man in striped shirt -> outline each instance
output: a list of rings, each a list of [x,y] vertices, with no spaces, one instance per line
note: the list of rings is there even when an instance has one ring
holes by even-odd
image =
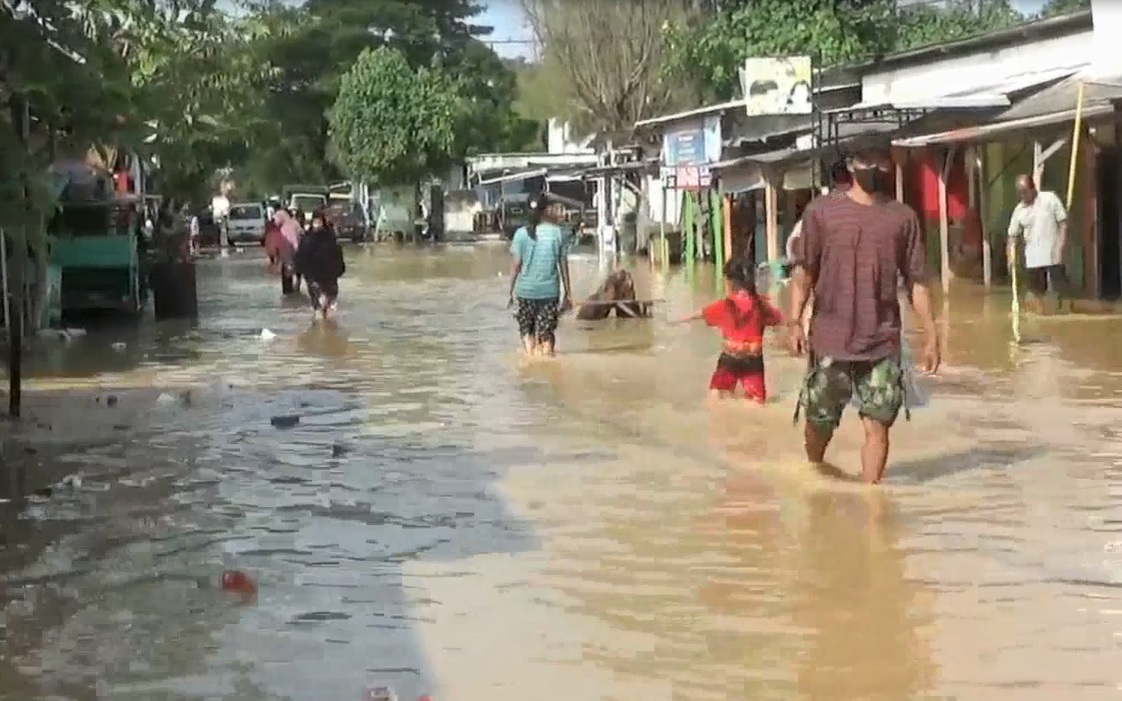
[[[857,154],[848,161],[853,185],[844,192],[835,192],[812,201],[803,215],[802,231],[793,248],[793,280],[789,321],[794,353],[810,352],[809,367],[799,406],[806,414],[805,443],[808,460],[819,464],[851,398],[856,398],[865,432],[862,454],[862,479],[873,484],[883,479],[888,455],[890,429],[904,403],[903,370],[901,366],[901,320],[897,285],[902,277],[924,332],[923,368],[932,373],[939,367],[940,351],[927,279],[923,234],[914,211],[885,194],[892,188],[892,165],[886,153],[871,151]],[[798,325],[812,292],[815,300],[809,335]]]

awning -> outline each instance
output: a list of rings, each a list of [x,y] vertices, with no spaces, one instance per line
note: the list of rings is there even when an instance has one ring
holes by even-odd
[[[1032,72],[1006,77],[994,82],[978,86],[968,90],[932,96],[928,95],[896,98],[889,101],[862,103],[838,111],[880,108],[902,110],[967,110],[1010,107],[1024,91],[1032,91],[1072,76],[1084,67],[1079,65]]]
[[[1008,109],[979,124],[956,129],[897,139],[893,141],[893,145],[908,148],[913,148],[936,144],[984,140],[1005,133],[1051,126],[1074,120],[1077,110],[1080,78],[1074,76],[1019,101]],[[1091,82],[1084,81],[1083,109],[1082,116],[1086,119],[1093,119],[1113,113],[1115,103],[1122,100],[1122,85],[1112,84],[1122,82],[1122,78]]]
[[[481,179],[475,184],[478,186],[510,182],[515,182],[527,180],[536,177],[542,177],[547,175],[548,169],[543,168],[533,170],[516,172],[485,179]]]

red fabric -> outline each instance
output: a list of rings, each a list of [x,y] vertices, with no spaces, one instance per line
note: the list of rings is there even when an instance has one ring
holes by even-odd
[[[725,392],[730,392],[734,391],[738,383],[742,385],[746,398],[762,403],[766,402],[767,394],[764,374],[759,372],[738,373],[727,368],[718,366],[711,378],[709,389]]]
[[[741,291],[726,298],[707,305],[702,311],[702,317],[706,324],[719,330],[726,342],[726,348],[734,353],[757,353],[761,351],[764,329],[782,323],[782,315],[766,298]]]
[[[119,194],[127,194],[132,192],[132,183],[127,171],[119,171],[114,176],[114,180],[115,192]]]
[[[922,217],[936,220],[939,216],[939,184],[942,159],[929,152],[925,152],[916,156],[912,166],[912,177],[918,197],[918,208]],[[966,178],[963,155],[960,151],[948,172],[947,191],[947,205],[948,219],[954,221],[962,219],[966,214],[968,202],[968,184]]]

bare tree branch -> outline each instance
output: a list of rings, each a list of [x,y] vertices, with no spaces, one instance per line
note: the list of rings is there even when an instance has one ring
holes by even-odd
[[[572,114],[556,115],[573,121],[578,130],[602,133],[613,138],[626,139],[632,137],[635,122],[665,111],[673,101],[674,91],[661,79],[662,65],[667,49],[663,30],[667,24],[684,21],[692,6],[692,0],[520,0],[531,28],[543,52],[542,61],[554,63],[563,84],[554,87],[566,97],[562,102],[574,106]]]

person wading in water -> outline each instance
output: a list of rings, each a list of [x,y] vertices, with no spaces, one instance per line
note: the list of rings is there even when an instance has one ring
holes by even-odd
[[[555,349],[555,334],[560,314],[572,309],[568,260],[568,241],[563,231],[556,223],[560,215],[545,193],[535,193],[527,200],[528,224],[515,232],[510,249],[512,260],[508,307],[513,307],[524,349],[528,357],[553,356]]]
[[[301,237],[294,259],[294,273],[305,280],[313,315],[320,314],[325,320],[334,308],[339,294],[339,278],[343,276],[346,270],[344,256],[333,228],[326,219],[325,212],[321,209],[312,214],[311,228]]]
[[[884,476],[889,450],[889,432],[905,402],[900,310],[897,290],[901,277],[924,332],[923,369],[932,374],[940,365],[940,350],[927,278],[925,249],[921,229],[914,211],[884,194],[892,183],[892,164],[886,154],[874,151],[857,154],[848,163],[854,184],[844,193],[834,193],[814,200],[804,213],[802,233],[793,248],[793,281],[788,320],[792,350],[798,355],[809,352],[808,370],[798,408],[805,412],[805,450],[810,462],[821,463],[847,403],[856,398],[865,435],[862,451],[862,480],[877,484]],[[807,337],[799,323],[812,292],[816,302]]]
[[[1057,298],[1057,307],[1062,309],[1065,299],[1070,302],[1069,286],[1063,261],[1067,234],[1067,215],[1065,207],[1054,192],[1037,190],[1032,176],[1023,173],[1016,180],[1017,193],[1020,200],[1013,211],[1009,222],[1007,255],[1011,266],[1016,264],[1016,244],[1023,236],[1025,265],[1027,274],[1027,286],[1032,296],[1030,303],[1038,312],[1043,310],[1042,302],[1050,288]]]

